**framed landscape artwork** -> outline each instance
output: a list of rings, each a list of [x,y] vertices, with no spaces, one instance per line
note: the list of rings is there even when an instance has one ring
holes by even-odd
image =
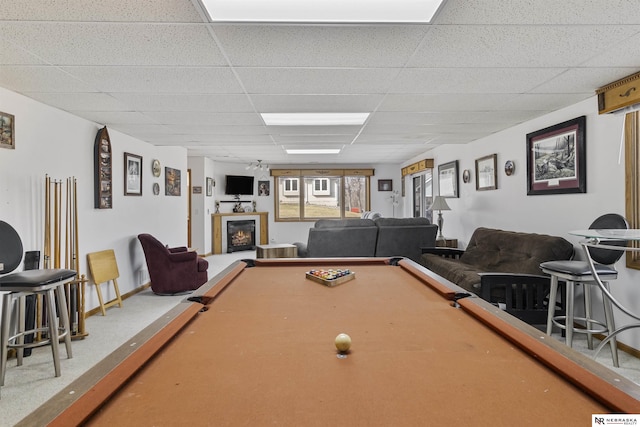
[[[438,177],[439,195],[444,197],[455,198],[459,197],[458,170],[458,160],[450,162],[438,166]]]
[[[585,143],[586,116],[583,116],[528,134],[526,138],[527,150],[527,171],[528,195],[575,193],[586,193],[586,152]]]

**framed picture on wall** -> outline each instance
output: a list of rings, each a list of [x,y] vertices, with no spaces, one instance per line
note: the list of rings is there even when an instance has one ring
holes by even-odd
[[[266,180],[261,180],[259,181],[258,182],[258,196],[269,196],[270,194],[270,181]]]
[[[586,116],[582,116],[529,134],[526,138],[527,154],[527,171],[528,195],[575,193],[586,193],[586,150],[585,146],[586,132]]]
[[[142,156],[124,152],[124,195],[129,196],[142,196]]]
[[[206,196],[212,196],[213,192],[214,182],[213,178],[207,177],[206,180]]]
[[[494,190],[497,189],[497,154],[493,154],[475,160],[476,180],[476,191]]]
[[[0,148],[15,149],[15,127],[14,123],[15,119],[14,115],[6,113],[0,112]]]
[[[165,195],[170,196],[181,196],[181,170],[175,169],[169,167],[165,167]]]
[[[379,180],[378,181],[378,191],[392,191],[393,189],[393,183],[391,179],[381,179]]]
[[[459,197],[458,168],[458,160],[450,162],[438,166],[438,179],[439,195],[443,197],[455,198]]]

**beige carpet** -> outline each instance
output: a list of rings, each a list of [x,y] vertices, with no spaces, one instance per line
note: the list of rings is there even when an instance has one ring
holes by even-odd
[[[87,318],[86,325],[89,335],[86,339],[73,341],[73,359],[67,359],[62,346],[61,363],[62,377],[54,378],[50,347],[35,348],[32,357],[26,358],[22,367],[17,367],[14,359],[9,361],[4,387],[0,387],[0,427],[12,426],[34,410],[81,375],[127,340],[170,309],[184,300],[186,296],[157,296],[148,289],[124,301],[124,308],[113,307],[109,309],[105,318],[99,314]],[[609,349],[604,349],[596,360],[640,385],[640,360],[622,352],[620,354],[620,368],[612,368]],[[225,268],[235,260],[255,257],[255,252],[239,252],[214,256],[207,258],[210,263],[209,274],[210,278]],[[586,339],[579,333],[574,341],[574,348],[588,355],[592,354],[586,347]]]

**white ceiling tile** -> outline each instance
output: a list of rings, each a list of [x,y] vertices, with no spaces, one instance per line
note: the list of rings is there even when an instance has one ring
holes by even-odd
[[[41,59],[37,57],[25,50],[9,42],[5,37],[0,35],[0,43],[2,43],[2,49],[0,49],[0,65],[45,65],[46,63]]]
[[[572,104],[577,103],[593,96],[595,94],[591,91],[587,93],[578,93],[572,94],[568,93],[524,94],[516,94],[511,96],[502,103],[501,107],[492,109],[495,111],[512,111],[516,110],[525,111],[530,111],[551,112]]]
[[[640,44],[640,27],[634,26],[639,33],[623,41],[616,43],[612,43],[607,49],[603,49],[599,54],[595,55],[581,65],[588,67],[632,67],[636,69],[640,69],[640,49],[637,48]]]
[[[589,93],[595,96],[595,90],[600,87],[638,71],[636,68],[573,68],[532,89],[530,93],[551,93],[582,94]]]
[[[220,125],[243,126],[259,126],[264,125],[260,116],[255,113],[228,113],[206,112],[174,111],[176,112],[148,112],[144,114],[159,123],[166,124],[199,125]]]
[[[97,92],[96,88],[80,80],[58,68],[45,66],[2,66],[0,69],[0,86],[10,89],[17,92]]]
[[[72,111],[72,113],[92,121],[106,125],[116,127],[122,124],[159,124],[150,118],[138,112],[114,111],[107,111],[103,112],[95,111]]]
[[[579,25],[588,24],[607,24],[612,25],[637,24],[638,4],[636,0],[620,0],[612,1],[590,0],[546,0],[524,1],[484,0],[480,2],[473,2],[466,0],[447,0],[433,23],[437,24],[503,24],[507,25],[520,24],[560,25],[567,24]]]
[[[242,94],[205,94],[193,93],[183,94],[173,93],[169,94],[149,93],[133,93],[111,92],[111,96],[127,105],[134,110],[150,112],[156,111],[175,112],[173,111],[202,112],[253,112],[254,108],[246,95]]]
[[[199,134],[203,135],[208,134],[231,135],[262,135],[267,134],[265,126],[239,126],[217,125],[207,125],[193,124],[189,125],[183,124],[173,124],[169,125],[165,125],[167,130],[172,133],[181,134]]]
[[[269,95],[253,94],[250,98],[258,111],[271,113],[294,112],[332,112],[336,111],[345,112],[369,112],[374,110],[383,99],[383,95],[361,95],[359,94],[347,95]]]
[[[30,92],[29,97],[46,104],[66,111],[125,111],[130,110],[126,103],[121,102],[108,94],[96,92],[84,93],[74,93]]]
[[[479,110],[481,111],[497,109],[506,102],[513,98],[514,94],[492,93],[448,93],[426,94],[405,93],[401,94],[391,93],[384,98],[377,111],[391,111],[436,112],[440,111],[449,112],[463,112]]]
[[[618,26],[612,27],[596,25],[570,26],[558,26],[528,25],[506,26],[474,25],[475,26],[452,25],[434,28],[429,34],[428,38],[408,64],[409,67],[483,67],[490,63],[492,67],[565,67],[581,63],[599,52],[628,38],[639,31],[637,26],[622,27]]]
[[[70,66],[62,68],[68,73],[104,92],[123,92],[176,93],[243,93],[242,89],[231,70],[225,67],[186,67],[182,68],[168,67],[124,67]]]
[[[66,21],[87,21],[106,22],[129,21],[158,22],[198,22],[202,21],[191,0],[175,0],[159,2],[155,0],[111,0],[104,2],[91,2],[90,7],[85,0],[22,0],[18,1],[12,0],[0,0],[0,9],[2,13],[2,18],[6,20],[26,20],[45,21],[49,20]]]
[[[553,68],[424,68],[409,68],[402,71],[391,89],[392,93],[456,93],[460,94],[469,93],[518,93],[527,92],[564,71],[565,69]]]
[[[344,25],[336,26],[306,26],[230,25],[223,25],[215,28],[215,33],[227,52],[232,66],[243,67],[249,66],[262,67],[400,67],[405,64],[427,32],[427,28],[423,26],[365,26]]]
[[[375,94],[386,93],[392,81],[400,70],[393,68],[360,69],[312,68],[237,68],[237,72],[244,84],[248,93],[253,94]]]
[[[119,23],[86,24],[82,23],[20,22],[0,22],[0,31],[8,41],[28,51],[52,65],[119,65],[226,66],[227,62],[205,27],[201,25],[186,25]],[[137,39],[136,43],[130,42]]]

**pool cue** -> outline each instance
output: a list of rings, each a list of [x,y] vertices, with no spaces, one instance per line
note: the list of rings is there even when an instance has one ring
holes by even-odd
[[[61,221],[60,214],[60,203],[61,193],[60,182],[54,180],[54,225],[53,264],[53,268],[60,268],[60,235],[61,231],[60,222]]]
[[[50,179],[48,175],[45,175],[45,198],[44,213],[45,217],[44,226],[44,239],[43,262],[43,267],[46,269],[50,267],[50,214]]]

